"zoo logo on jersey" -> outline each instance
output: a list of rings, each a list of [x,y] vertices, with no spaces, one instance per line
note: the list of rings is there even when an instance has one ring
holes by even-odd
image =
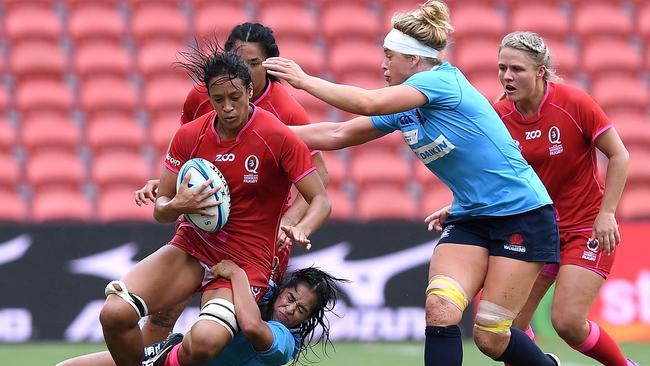
[[[245,174],[243,180],[244,183],[258,183],[258,178],[259,160],[257,156],[253,155],[249,155],[244,161],[244,165],[245,169],[249,174]]]

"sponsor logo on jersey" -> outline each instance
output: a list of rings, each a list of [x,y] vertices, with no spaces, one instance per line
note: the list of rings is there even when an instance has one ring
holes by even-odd
[[[440,236],[440,240],[441,239],[448,237],[450,235],[450,231],[454,228],[454,225],[450,225],[446,226]]]
[[[582,259],[584,259],[590,261],[596,261],[597,257],[597,254],[591,251],[583,251]]]
[[[229,154],[217,154],[215,158],[215,161],[220,162],[231,162],[235,160],[235,154],[231,153],[227,153]]]
[[[444,156],[450,153],[455,147],[444,135],[440,135],[431,143],[421,147],[413,150],[419,159],[425,164],[427,164]]]
[[[174,158],[168,153],[167,152],[166,159],[171,165],[172,165],[176,167],[180,166],[180,162],[179,160]]]
[[[244,161],[244,165],[245,169],[249,174],[245,174],[243,179],[244,183],[258,183],[258,178],[259,160],[257,156],[253,155],[249,155]]]
[[[509,243],[504,245],[504,249],[517,252],[524,253],[526,252],[526,248],[523,243],[524,243],[524,239],[522,235],[518,233],[513,233],[508,239]]]
[[[541,130],[534,130],[532,131],[525,131],[525,139],[528,140],[536,139],[541,137]]]
[[[599,249],[599,241],[596,239],[589,238],[586,243],[586,246],[588,250],[592,252],[597,253]]]
[[[408,126],[414,124],[414,122],[410,115],[402,115],[398,118],[398,122],[400,126]]]
[[[560,129],[556,126],[554,126],[549,129],[548,136],[549,142],[554,145],[549,147],[549,155],[552,156],[560,154],[563,152],[563,146],[561,142]]]
[[[403,131],[403,135],[405,140],[409,145],[413,145],[417,143],[418,141],[418,131],[416,128],[415,130],[405,131]]]

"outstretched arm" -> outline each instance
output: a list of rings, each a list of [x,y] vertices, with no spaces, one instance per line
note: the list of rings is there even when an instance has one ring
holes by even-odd
[[[385,135],[386,133],[374,127],[369,117],[358,117],[345,122],[324,122],[301,126],[290,126],[291,130],[299,136],[311,150],[336,150],[351,146],[362,144]]]
[[[335,107],[352,113],[369,116],[397,113],[420,107],[428,102],[426,96],[413,87],[405,85],[400,85],[372,90],[368,90],[361,88],[347,85],[337,84],[306,74],[294,61],[280,57],[273,57],[264,61],[263,65],[269,74],[285,80],[295,87],[304,90],[318,98]]]

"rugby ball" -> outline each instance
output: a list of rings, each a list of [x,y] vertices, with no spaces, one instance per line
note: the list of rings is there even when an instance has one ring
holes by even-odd
[[[207,199],[212,202],[223,201],[220,205],[210,208],[211,215],[191,214],[185,214],[185,219],[197,228],[209,232],[216,232],[225,226],[229,216],[231,202],[229,189],[225,178],[221,172],[208,160],[201,158],[195,158],[186,162],[180,169],[177,179],[177,191],[181,184],[186,174],[191,171],[189,184],[189,188],[198,187],[212,177],[213,181],[207,190],[217,187],[223,187],[215,194]]]

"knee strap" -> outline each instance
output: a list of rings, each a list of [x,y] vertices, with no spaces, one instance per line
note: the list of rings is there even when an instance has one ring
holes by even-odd
[[[481,300],[479,303],[475,324],[476,327],[484,331],[495,333],[504,333],[509,332],[516,314],[508,309],[485,300]]]
[[[435,275],[430,280],[426,292],[426,296],[437,295],[449,301],[457,306],[462,312],[469,305],[469,301],[465,292],[461,285],[457,281],[450,277],[443,275]]]
[[[145,317],[148,313],[148,309],[146,303],[138,296],[134,294],[129,292],[124,282],[116,280],[114,280],[107,285],[105,289],[105,294],[107,297],[112,294],[116,295],[123,299],[127,303],[132,306],[140,318]]]
[[[227,330],[233,338],[239,332],[234,304],[224,299],[216,298],[205,303],[201,309],[201,310],[198,320],[208,320],[217,322]]]

